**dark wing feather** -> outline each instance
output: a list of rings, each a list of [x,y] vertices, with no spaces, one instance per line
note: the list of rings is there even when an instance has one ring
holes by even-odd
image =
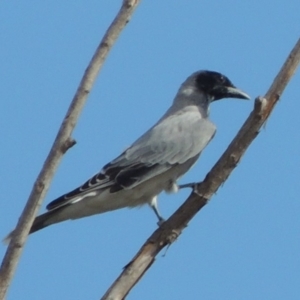
[[[110,177],[106,176],[102,171],[95,175],[87,181],[81,186],[75,189],[68,193],[63,195],[49,203],[46,208],[48,209],[46,210],[52,210],[76,201],[79,196],[83,197],[89,193],[95,190],[97,190],[100,184],[103,188],[108,187],[114,184],[109,178]]]

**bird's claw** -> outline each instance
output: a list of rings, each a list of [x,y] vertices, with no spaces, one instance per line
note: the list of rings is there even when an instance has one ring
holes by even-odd
[[[157,224],[160,228],[165,221],[165,219],[161,217],[160,217],[158,222],[157,223]]]

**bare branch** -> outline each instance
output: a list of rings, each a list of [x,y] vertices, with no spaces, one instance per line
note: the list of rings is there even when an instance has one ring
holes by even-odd
[[[194,190],[184,203],[178,209],[165,223],[152,234],[129,264],[125,267],[123,271],[101,299],[104,300],[111,300],[124,299],[129,292],[153,263],[157,254],[166,246],[173,242],[181,233],[188,223],[216,192],[222,183],[226,180],[238,163],[246,150],[258,134],[260,129],[267,119],[295,71],[300,61],[300,41],[299,39],[294,48],[291,52],[282,68],[274,80],[265,97],[258,97],[255,101],[254,108],[236,136],[222,156],[207,175],[204,181],[196,186]]]
[[[108,29],[97,49],[89,65],[86,70],[59,130],[52,147],[40,172],[34,184],[30,195],[16,227],[5,255],[3,259],[0,271],[0,299],[3,300],[14,273],[29,232],[36,214],[49,187],[51,180],[58,165],[61,160],[64,153],[76,143],[71,137],[72,132],[77,122],[80,113],[85,103],[98,74],[110,49],[129,20],[140,0],[124,0],[119,12]]]

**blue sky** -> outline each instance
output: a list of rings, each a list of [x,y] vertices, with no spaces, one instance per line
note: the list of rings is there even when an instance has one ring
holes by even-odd
[[[157,120],[169,106],[180,84],[195,70],[206,69],[222,72],[253,98],[266,92],[287,56],[299,37],[299,20],[300,2],[295,0],[279,1],[161,1],[154,0],[142,2],[109,55],[84,109],[73,135],[78,143],[65,156],[55,176],[41,210],[52,200],[82,183],[128,146]],[[130,294],[128,299],[299,299],[300,273],[300,183],[300,162],[299,113],[300,72],[292,79],[268,122],[242,159],[238,167],[209,203],[192,221],[181,236],[166,252],[159,255],[156,262]],[[2,115],[0,119],[1,137],[0,171],[2,199],[0,203],[0,236],[5,236],[15,225],[84,71],[95,49],[119,7],[120,1],[62,1],[0,2],[0,55],[1,97]],[[15,274],[7,299],[99,299],[146,239],[156,228],[156,218],[148,207],[137,209],[125,209],[76,221],[57,224],[30,236]],[[218,128],[215,138],[206,149],[195,167],[182,179],[183,183],[202,179],[226,148],[253,108],[253,102],[227,99],[211,105],[211,118]],[[188,197],[189,191],[182,191],[178,195],[160,195],[160,210],[166,218]],[[0,246],[1,257],[7,248]]]

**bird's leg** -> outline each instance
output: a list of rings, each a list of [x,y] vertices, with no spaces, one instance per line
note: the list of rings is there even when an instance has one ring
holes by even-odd
[[[153,210],[158,219],[158,223],[157,221],[158,226],[161,226],[165,221],[165,220],[161,215],[159,212],[158,207],[157,196],[154,196],[149,203],[150,206]]]
[[[180,185],[178,185],[179,189],[188,188],[192,188],[194,190],[196,187],[198,183],[194,182],[193,183],[189,183]]]

